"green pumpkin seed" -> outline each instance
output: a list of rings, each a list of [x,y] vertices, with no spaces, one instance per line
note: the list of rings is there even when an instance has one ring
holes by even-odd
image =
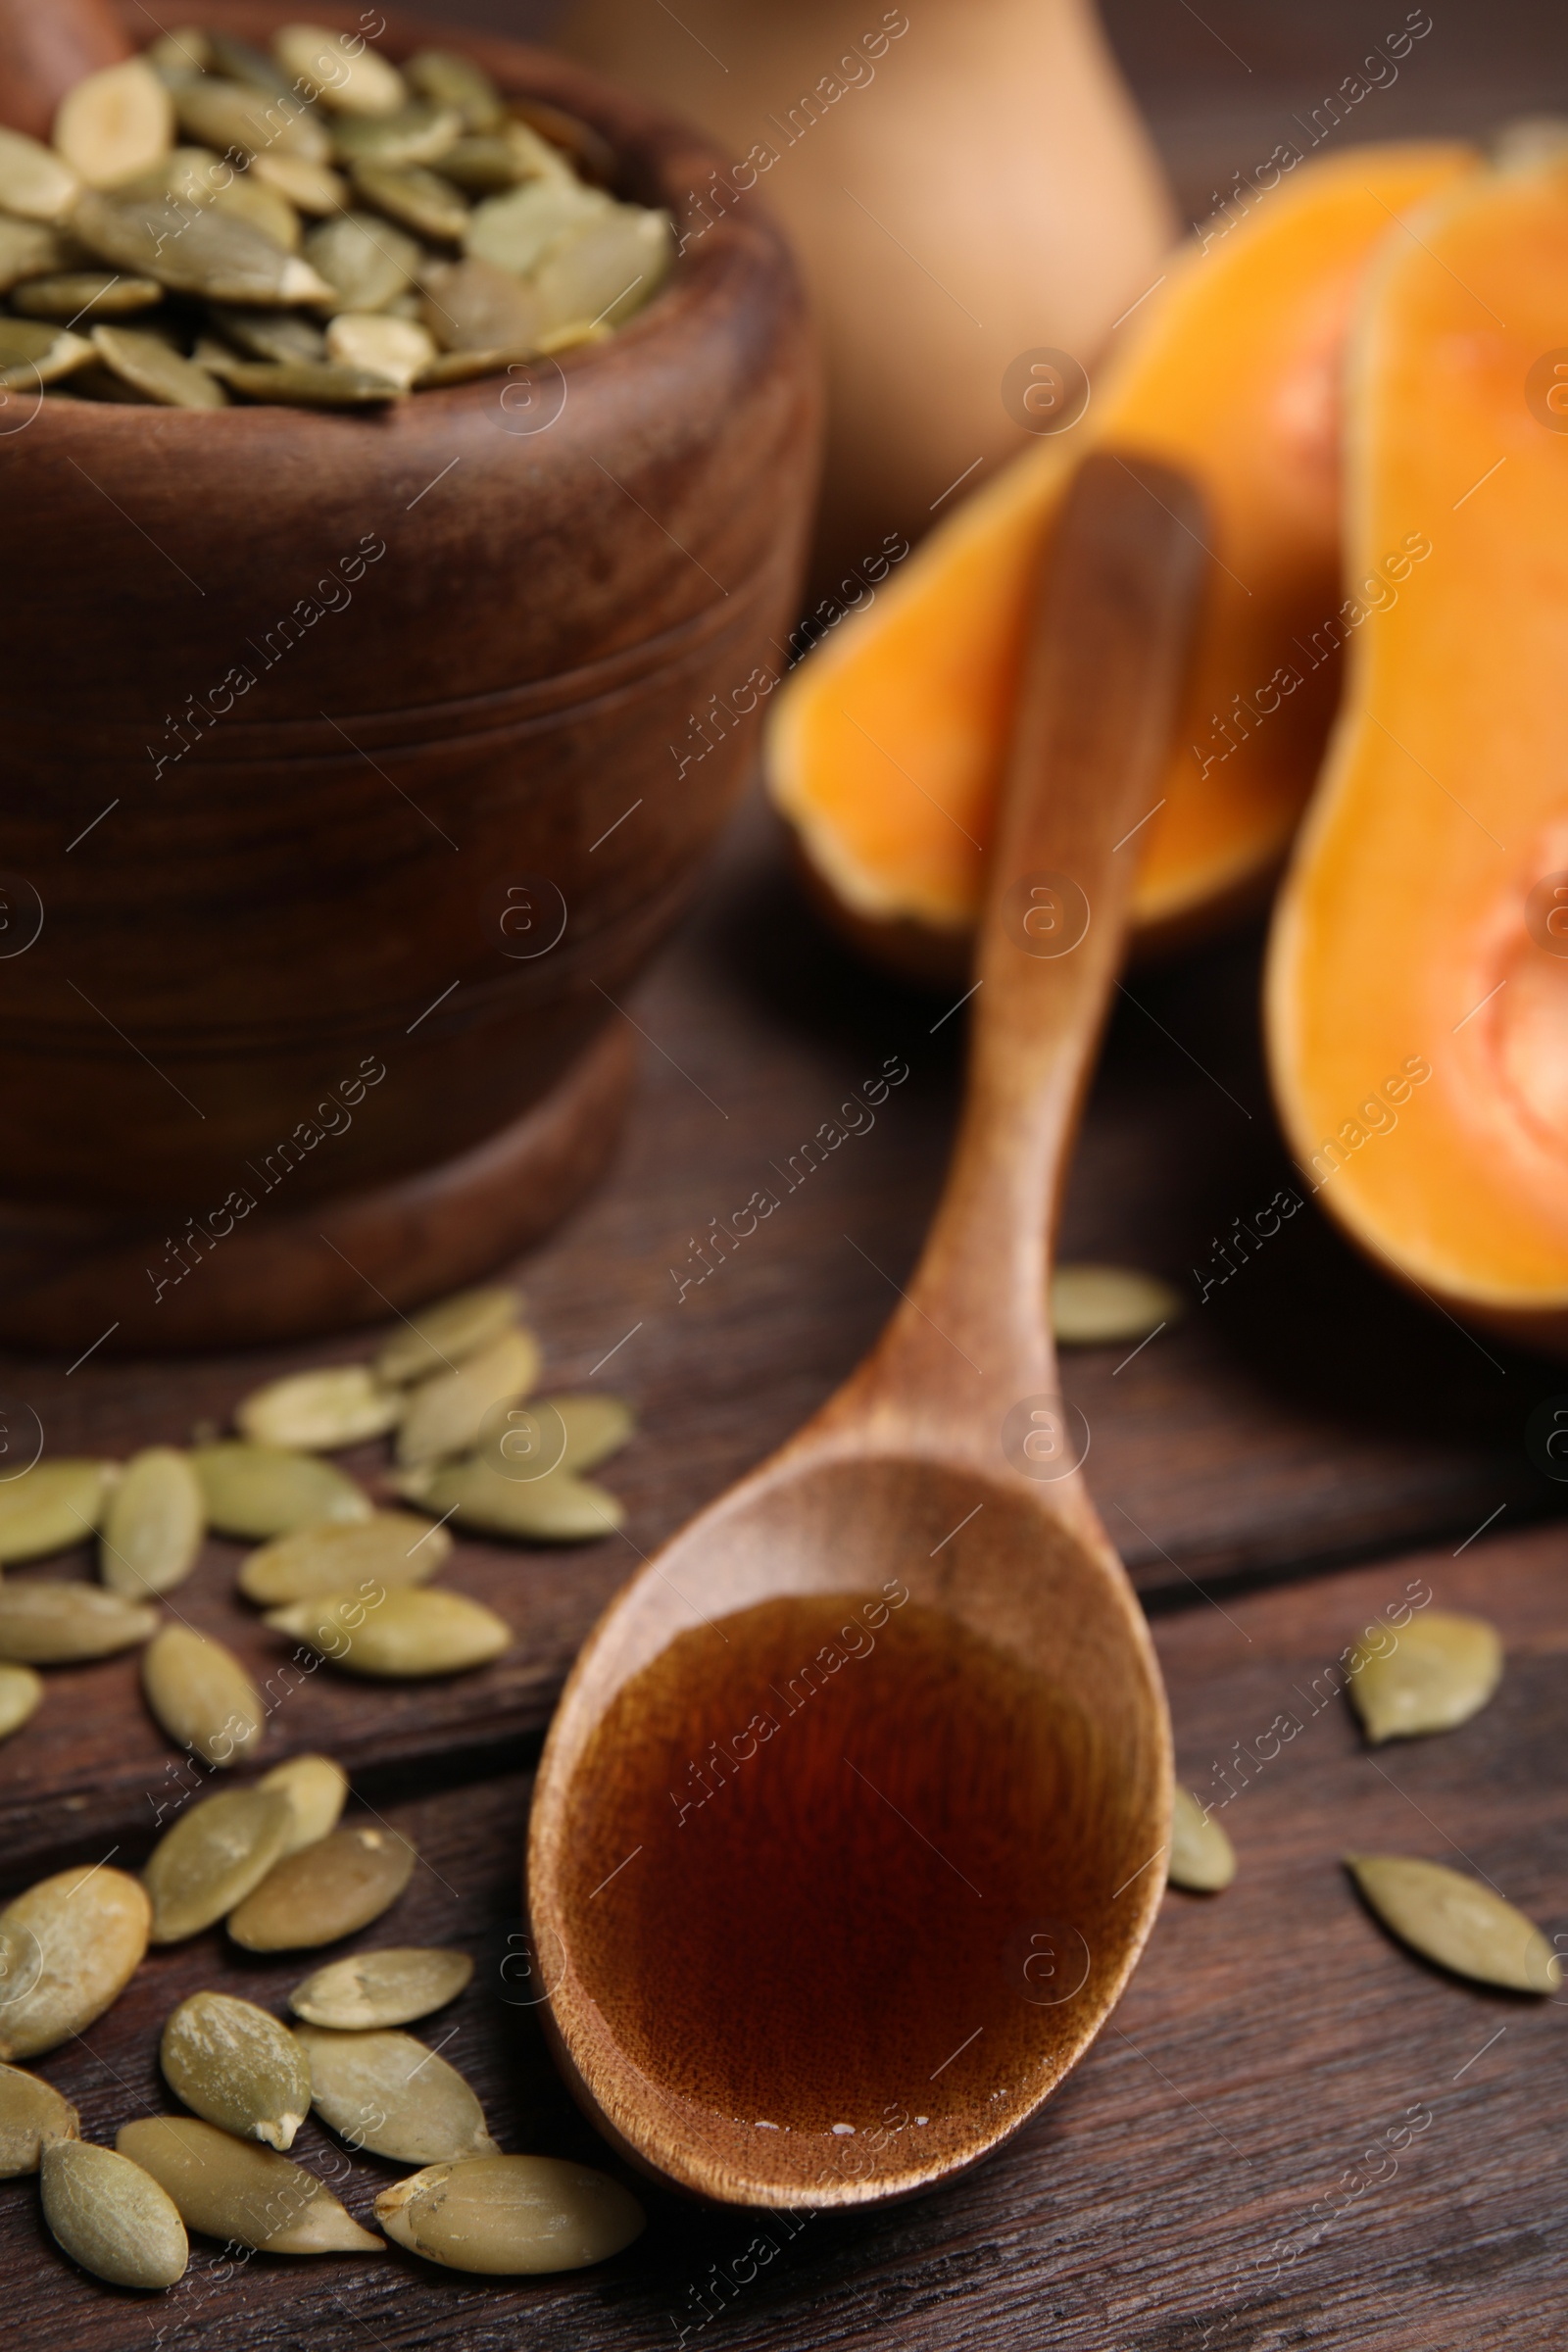
[[[364,166],[423,167],[442,159],[463,132],[463,122],[458,112],[418,99],[394,114],[381,117],[340,118],[334,127],[334,148],[339,161],[352,171]]]
[[[408,84],[424,99],[440,109],[455,111],[467,131],[487,131],[499,128],[505,122],[505,105],[497,86],[476,63],[462,54],[439,49],[423,49],[407,62],[403,70]]]
[[[616,155],[599,131],[580,118],[536,96],[516,98],[512,106],[514,119],[508,126],[509,135],[516,142],[528,138],[536,155],[542,140],[546,152],[557,151],[557,163],[564,158],[580,179],[612,191],[619,176]]]
[[[336,172],[326,165],[310,162],[301,157],[278,154],[256,155],[250,166],[250,176],[275,190],[301,213],[313,216],[329,216],[345,208],[349,200],[348,182]]]
[[[421,247],[405,231],[376,215],[351,210],[324,220],[309,232],[305,245],[306,259],[334,291],[334,309],[361,312],[377,312],[412,283],[422,263]]]
[[[0,1915],[0,2059],[28,2058],[49,2050],[86,2030],[119,1997],[145,1952],[149,1938],[150,1905],[144,1888],[125,1873],[103,1866],[74,1868],[38,1882],[11,1902]]]
[[[319,2180],[289,2157],[235,2137],[209,2123],[190,2117],[152,2118],[123,2124],[117,2134],[117,2149],[151,2175],[171,2197],[186,2227],[218,2239],[276,2254],[383,2253],[384,2242],[359,2227]]]
[[[189,409],[204,409],[225,406],[227,394],[212,375],[176,352],[165,338],[155,333],[122,326],[99,325],[92,328],[92,342],[104,364],[151,404]]]
[[[177,196],[136,198],[88,194],[73,214],[73,229],[94,254],[118,267],[152,277],[172,290],[225,303],[270,305],[335,300],[332,288],[304,258],[286,252],[249,222],[210,206],[199,211]]]
[[[482,2275],[531,2275],[577,2269],[608,2259],[634,2241],[646,2226],[644,2213],[628,2191],[606,2175],[574,2163],[533,2156],[497,2155],[432,2166],[392,2184],[376,2198],[376,2217],[394,2243],[446,2267]]]
[[[128,1597],[145,1597],[171,1591],[186,1578],[197,1561],[205,1530],[205,1509],[201,1488],[187,1453],[169,1446],[152,1446],[133,1456],[109,1496],[100,1543],[100,1574],[106,1587]]]
[[[1236,1856],[1230,1838],[1222,1826],[1211,1814],[1206,1817],[1195,1796],[1178,1786],[1174,1795],[1172,1831],[1167,1867],[1168,1882],[1190,1891],[1215,1892],[1229,1886],[1236,1875]]]
[[[0,218],[0,293],[8,292],[23,282],[69,270],[83,258],[82,249],[74,239],[52,227],[35,222]]]
[[[240,1569],[239,1588],[248,1599],[265,1607],[343,1593],[368,1583],[396,1586],[422,1584],[434,1575],[452,1549],[452,1538],[445,1529],[432,1529],[427,1522],[403,1512],[377,1512],[359,1524],[311,1527],[267,1544],[251,1554]]]
[[[499,132],[465,135],[441,157],[442,174],[472,196],[481,197],[502,193],[537,175],[530,156],[524,156],[509,134],[511,126]]]
[[[307,85],[329,109],[347,115],[390,115],[408,103],[408,90],[401,74],[360,36],[353,37],[316,25],[298,24],[283,27],[273,38],[273,53],[286,74]]]
[[[396,1424],[404,1405],[400,1396],[382,1387],[366,1365],[346,1364],[291,1374],[249,1394],[235,1409],[235,1422],[244,1437],[254,1443],[309,1451],[333,1451],[381,1436]]]
[[[240,1661],[224,1645],[182,1624],[167,1624],[149,1643],[142,1660],[143,1689],[152,1713],[170,1738],[215,1766],[225,1767],[245,1759],[261,1739],[266,1720],[260,1694]]]
[[[65,1458],[39,1462],[20,1476],[0,1482],[0,1561],[9,1564],[46,1556],[78,1544],[97,1530],[116,1466],[91,1459]],[[5,334],[15,322],[0,320],[0,363],[5,357]]]
[[[435,1302],[401,1323],[383,1343],[372,1362],[377,1378],[392,1386],[420,1380],[439,1371],[451,1371],[497,1341],[517,1321],[523,1304],[519,1295],[508,1288],[488,1287],[462,1292]]]
[[[1434,1610],[1414,1618],[1395,1637],[1396,1646],[1383,1653],[1376,1642],[1363,1642],[1354,1651],[1350,1665],[1350,1693],[1370,1743],[1445,1731],[1464,1723],[1489,1701],[1500,1681],[1504,1659],[1499,1636],[1489,1622],[1469,1615]]]
[[[1429,1959],[1458,1975],[1523,1992],[1545,1994],[1559,1990],[1562,1966],[1544,1936],[1526,1916],[1481,1882],[1441,1865],[1415,1858],[1347,1855],[1345,1860],[1370,1909],[1396,1936]]]
[[[394,1947],[357,1954],[325,1965],[293,1989],[288,2006],[307,2023],[344,2033],[360,2033],[405,2025],[448,2004],[465,1989],[474,1974],[470,1956],[451,1948]]]
[[[286,1847],[296,1819],[286,1792],[258,1787],[225,1790],[191,1805],[164,1836],[150,1856],[143,1875],[152,1905],[151,1940],[157,1944],[180,1940],[203,1931],[235,1907],[265,1879]]]
[[[271,58],[250,44],[226,32],[215,29],[207,34],[210,70],[229,80],[279,96],[289,95],[290,81]]]
[[[530,343],[526,346],[490,350],[456,350],[439,353],[416,379],[416,389],[424,390],[465,383],[484,377],[506,373],[514,366],[523,366],[538,356],[536,344]]]
[[[281,1860],[228,1917],[228,1933],[235,1941],[252,1950],[284,1950],[318,1946],[358,1932],[383,1913],[404,1890],[417,1857],[413,1846],[394,1831],[380,1826],[363,1825],[338,1831]]]
[[[50,1580],[12,1578],[0,1585],[0,1659],[31,1665],[66,1664],[107,1657],[145,1642],[157,1631],[160,1621],[156,1609],[85,1584]]]
[[[9,1738],[30,1718],[40,1702],[43,1692],[43,1683],[29,1666],[7,1663],[0,1665],[0,1740]]]
[[[433,172],[413,166],[397,167],[364,164],[354,167],[355,191],[379,212],[420,237],[438,243],[462,243],[470,210],[459,191]]]
[[[312,1525],[368,1520],[372,1506],[363,1490],[333,1465],[297,1451],[240,1442],[220,1442],[197,1447],[191,1457],[204,1494],[210,1525],[223,1535],[260,1541]]]
[[[612,200],[600,190],[585,186],[566,172],[547,178],[539,178],[478,203],[469,218],[465,241],[467,254],[521,276],[531,275],[562,241],[612,210]]]
[[[257,360],[282,365],[298,362],[320,363],[325,357],[325,335],[319,323],[292,311],[247,311],[238,308],[214,305],[212,311],[213,321],[227,339]]]
[[[164,298],[164,290],[154,279],[100,271],[76,271],[37,277],[16,287],[12,295],[13,308],[25,317],[71,323],[91,312],[97,319],[133,316],[156,307]]]
[[[514,1327],[450,1371],[439,1372],[417,1384],[410,1394],[396,1442],[397,1460],[403,1467],[418,1467],[462,1453],[475,1443],[493,1406],[527,1395],[538,1379],[542,1353],[532,1333]]]
[[[645,306],[669,272],[674,251],[671,224],[667,214],[620,204],[558,246],[537,272],[534,289],[541,307],[543,335],[557,347],[568,327],[611,329],[620,324]]]
[[[199,28],[183,27],[155,38],[143,53],[146,62],[171,85],[207,70],[213,62],[212,36]]]
[[[337,1826],[348,1791],[347,1776],[335,1761],[319,1754],[303,1754],[286,1760],[264,1776],[258,1785],[264,1789],[282,1791],[289,1801],[294,1817],[280,1859],[325,1838]]]
[[[475,1532],[545,1543],[591,1542],[620,1528],[625,1512],[617,1497],[563,1466],[533,1480],[504,1476],[483,1459],[472,1458],[407,1473],[399,1482],[401,1491],[440,1519],[454,1513],[460,1525]]]
[[[315,2111],[354,2147],[417,2165],[499,2153],[476,2096],[462,2075],[435,2052],[410,2035],[391,2031],[336,2032],[304,2024],[294,2031],[308,2060]]]
[[[175,2095],[196,2114],[239,2137],[258,2140],[280,2151],[289,2149],[312,2101],[312,2075],[308,2055],[294,2034],[272,2015],[249,2002],[219,1991],[201,1991],[181,2001],[166,2022],[160,2045],[161,2070]]]
[[[231,150],[241,155],[287,154],[316,165],[325,164],[330,154],[330,139],[312,110],[290,97],[279,98],[238,82],[208,76],[180,83],[172,94],[180,127],[192,138],[222,154]]]
[[[328,364],[317,365],[296,361],[275,366],[236,361],[223,369],[224,382],[250,399],[267,404],[329,410],[356,410],[383,406],[401,397],[398,387],[383,376]]]
[[[247,173],[219,191],[214,198],[215,207],[248,221],[286,251],[298,253],[303,241],[303,224],[296,209],[281,192]]]
[[[516,354],[536,352],[541,325],[540,307],[531,289],[493,264],[472,257],[460,263],[426,266],[420,280],[423,298],[419,317],[443,350],[492,353],[505,349]]]
[[[78,2112],[50,2084],[22,2069],[0,2064],[0,2180],[37,2172],[42,2143],[49,2138],[74,2138],[80,2136]]]
[[[85,76],[67,91],[54,120],[54,148],[89,190],[111,187],[152,168],[173,143],[174,116],[170,90],[143,59],[132,58]]]
[[[591,1392],[556,1396],[541,1402],[540,1410],[550,1409],[560,1416],[565,1432],[565,1453],[561,1467],[578,1474],[589,1472],[620,1449],[635,1432],[636,1422],[632,1408],[621,1398],[609,1393]]]
[[[347,1671],[374,1679],[418,1679],[471,1670],[494,1659],[513,1644],[512,1629],[491,1610],[462,1594],[450,1592],[409,1588],[388,1590],[373,1605],[356,1594],[341,1593],[296,1603],[268,1613],[268,1625],[307,1643]]]
[[[327,331],[328,354],[333,363],[383,378],[405,392],[435,356],[434,344],[424,327],[408,320],[378,314],[342,314],[330,322]],[[400,1395],[393,1408],[394,1420],[403,1407]]]
[[[1067,1262],[1055,1267],[1051,1282],[1051,1309],[1054,1335],[1059,1345],[1081,1347],[1132,1344],[1146,1338],[1161,1325],[1178,1321],[1185,1312],[1185,1301],[1170,1285],[1141,1271],[1102,1264]]]
[[[43,2215],[56,2241],[81,2268],[115,2285],[151,2289],[168,2288],[183,2276],[188,2262],[188,2244],[181,2217],[164,2188],[126,2155],[77,2139],[53,2139],[45,2145],[39,2167]]]
[[[78,195],[81,182],[60,155],[38,141],[14,129],[0,127],[0,208],[10,215],[36,221],[55,222],[63,220]]]

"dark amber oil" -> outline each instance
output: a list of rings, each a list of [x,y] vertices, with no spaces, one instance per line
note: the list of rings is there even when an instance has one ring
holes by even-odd
[[[985,2108],[1001,2128],[1054,2080],[1102,1965],[1117,1863],[1097,1830],[1092,1737],[1073,1699],[944,1612],[917,1603],[895,1582],[874,1594],[777,1598],[685,1633],[617,1694],[570,1784],[566,1891],[580,1975],[625,2055],[662,2090],[754,2130],[822,2134],[825,2148],[864,2133],[930,2131]]]

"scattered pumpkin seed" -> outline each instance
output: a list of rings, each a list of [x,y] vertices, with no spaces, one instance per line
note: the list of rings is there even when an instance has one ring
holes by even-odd
[[[222,1535],[260,1541],[318,1524],[364,1521],[371,1516],[371,1502],[363,1490],[335,1466],[304,1453],[238,1441],[220,1442],[196,1447],[191,1459],[202,1486],[210,1524]]]
[[[388,1590],[372,1607],[357,1595],[344,1593],[301,1601],[268,1613],[268,1625],[305,1642],[349,1672],[374,1679],[418,1679],[471,1670],[492,1660],[512,1645],[512,1629],[493,1611],[461,1593],[440,1590],[409,1588]]]
[[[312,228],[305,241],[305,257],[334,292],[333,309],[361,312],[377,312],[412,283],[422,263],[421,248],[402,229],[375,215],[358,210],[340,213]]]
[[[191,1572],[199,1553],[205,1530],[205,1509],[201,1488],[187,1453],[171,1446],[152,1446],[133,1456],[108,1497],[100,1543],[100,1576],[108,1588],[129,1597],[147,1597],[172,1590]]]
[[[348,1791],[347,1776],[334,1760],[318,1754],[301,1754],[274,1767],[257,1784],[263,1788],[282,1791],[287,1797],[295,1817],[280,1859],[325,1838],[338,1824]]]
[[[1195,1796],[1179,1786],[1174,1794],[1172,1832],[1167,1868],[1168,1882],[1187,1890],[1212,1892],[1221,1890],[1234,1881],[1237,1865],[1234,1847],[1223,1826],[1211,1814],[1206,1816]]]
[[[273,39],[273,54],[287,74],[304,82],[328,108],[346,115],[387,115],[407,104],[408,94],[402,75],[359,36],[354,37],[315,25],[299,24],[282,27]]]
[[[318,363],[325,359],[325,334],[318,323],[291,311],[247,311],[234,307],[214,305],[212,318],[222,334],[256,359],[281,365],[297,362]]]
[[[475,1532],[546,1543],[590,1542],[616,1530],[624,1521],[624,1508],[616,1497],[564,1466],[532,1481],[504,1476],[478,1456],[405,1473],[399,1481],[400,1491],[441,1519],[454,1514],[459,1524]]]
[[[204,409],[224,406],[227,395],[211,374],[178,353],[166,338],[156,333],[123,326],[98,325],[92,329],[92,341],[101,359],[119,377],[151,404],[186,409]]]
[[[42,1557],[75,1545],[97,1530],[115,1466],[81,1457],[40,1461],[20,1476],[0,1483],[0,1561],[8,1564]],[[0,359],[4,358],[4,335],[11,322],[0,322]]]
[[[286,1848],[296,1816],[284,1790],[256,1787],[222,1790],[190,1806],[163,1837],[147,1861],[143,1877],[152,1906],[151,1941],[159,1943],[176,1942],[203,1931],[235,1907],[264,1880]]]
[[[36,2172],[42,2143],[50,2137],[74,2138],[80,2135],[78,2112],[50,2084],[34,2075],[8,2065],[0,2065],[0,2180]]]
[[[293,362],[276,365],[236,361],[223,369],[225,382],[251,399],[265,404],[334,410],[352,410],[383,406],[401,397],[397,386],[385,377],[335,365]]]
[[[134,316],[157,306],[164,300],[164,290],[155,280],[119,273],[85,270],[37,277],[13,289],[13,308],[25,317],[71,323],[90,312],[99,318]]]
[[[186,2227],[216,2238],[274,2254],[382,2253],[384,2242],[359,2227],[319,2180],[289,2157],[240,2139],[195,2117],[153,2117],[121,2126],[116,2147],[153,2177],[171,2197]]]
[[[1483,1618],[1434,1609],[1411,1620],[1396,1637],[1396,1646],[1383,1653],[1368,1641],[1358,1645],[1350,1663],[1350,1692],[1370,1744],[1445,1731],[1464,1723],[1488,1702],[1501,1679],[1503,1647],[1496,1630]]]
[[[25,281],[62,272],[83,258],[82,250],[72,238],[47,224],[0,217],[0,292],[8,292]]]
[[[40,1702],[43,1692],[43,1683],[30,1667],[22,1664],[0,1663],[0,1740],[9,1738],[30,1718]]]
[[[393,1947],[357,1954],[325,1965],[298,1985],[288,1996],[291,2009],[310,2024],[345,2033],[358,2033],[402,2026],[448,2004],[465,1989],[474,1974],[470,1956],[451,1948]]]
[[[1169,1284],[1139,1270],[1096,1263],[1068,1262],[1055,1266],[1051,1283],[1051,1311],[1055,1338],[1061,1346],[1085,1347],[1131,1344],[1148,1337],[1158,1327],[1178,1320],[1185,1312],[1185,1300]]]
[[[530,1332],[518,1327],[505,1330],[500,1337],[450,1371],[437,1372],[413,1388],[397,1433],[396,1460],[405,1468],[429,1464],[466,1451],[477,1439],[493,1405],[527,1395],[538,1379],[542,1359],[538,1342]]]
[[[156,1609],[87,1584],[40,1579],[11,1578],[0,1584],[0,1659],[31,1665],[54,1665],[103,1658],[149,1640],[160,1624]]]
[[[221,154],[232,150],[242,155],[286,153],[318,166],[326,163],[331,153],[329,137],[312,111],[295,98],[272,96],[241,83],[207,75],[179,83],[172,97],[180,126],[188,135]]]
[[[1370,1909],[1391,1932],[1418,1953],[1458,1975],[1523,1992],[1545,1994],[1559,1990],[1562,1966],[1544,1936],[1525,1915],[1480,1881],[1435,1863],[1417,1858],[1347,1855],[1345,1861]]]
[[[75,2138],[59,2138],[45,2143],[39,2168],[42,2210],[51,2232],[67,2254],[87,2271],[115,2285],[152,2289],[168,2288],[183,2276],[188,2262],[188,2243],[182,2220],[168,2193],[146,2171],[122,2153]]]
[[[161,2069],[172,2089],[194,2113],[241,2138],[259,2140],[279,2151],[288,2150],[312,2103],[312,2072],[306,2048],[280,2021],[250,2002],[217,1991],[200,1991],[181,2001],[166,2022],[160,2044]]]
[[[404,1385],[442,1371],[451,1371],[501,1338],[518,1319],[523,1303],[517,1293],[498,1286],[456,1293],[408,1318],[383,1342],[372,1362],[377,1378],[390,1385]]]
[[[54,147],[80,181],[93,190],[111,187],[152,168],[173,144],[174,115],[170,90],[144,59],[134,57],[87,75],[68,90],[59,107],[53,126]]]
[[[390,2031],[337,2032],[304,2024],[294,2031],[308,2060],[312,2103],[319,2116],[353,2147],[416,2165],[500,2153],[486,2126],[480,2102],[463,2076],[437,2053],[408,2034]]]
[[[239,1572],[239,1588],[248,1599],[266,1608],[341,1593],[370,1582],[393,1586],[422,1584],[432,1577],[451,1551],[453,1539],[445,1528],[432,1529],[428,1522],[404,1512],[376,1512],[363,1522],[308,1528],[266,1544],[249,1556]]]
[[[396,168],[431,165],[442,159],[463,133],[462,117],[454,110],[417,99],[390,116],[342,119],[335,127],[334,145],[339,161],[354,171],[368,165]]]
[[[439,49],[423,49],[408,61],[403,70],[406,81],[420,97],[442,109],[456,112],[467,131],[484,131],[499,128],[506,122],[505,106],[497,86],[478,65],[463,54]]]
[[[564,238],[612,210],[612,201],[603,191],[586,186],[565,172],[530,180],[517,187],[480,202],[468,218],[465,241],[468,255],[522,276],[533,272]]]
[[[261,1697],[249,1674],[227,1647],[182,1624],[166,1624],[146,1647],[142,1662],[143,1689],[152,1714],[170,1738],[220,1769],[243,1760],[261,1740],[265,1719]]]
[[[303,257],[286,252],[249,222],[211,207],[198,211],[176,196],[137,198],[90,193],[79,201],[72,220],[73,230],[95,254],[119,267],[156,278],[170,289],[219,302],[261,305],[336,300],[333,289]]]
[[[540,2274],[582,2268],[610,2258],[638,2237],[647,2224],[641,2208],[626,2189],[604,2174],[573,2163],[535,2156],[497,2155],[432,2166],[395,2182],[376,2198],[375,2216],[394,2243],[446,2267],[483,2275]]]
[[[219,210],[232,213],[271,238],[286,251],[298,253],[303,241],[303,225],[297,209],[278,189],[248,173],[217,192],[213,200]]]
[[[249,1394],[235,1409],[235,1422],[244,1437],[254,1443],[309,1451],[334,1451],[382,1435],[396,1424],[403,1408],[403,1397],[382,1386],[365,1364],[341,1364],[288,1375]]]
[[[443,350],[492,353],[505,349],[516,355],[535,351],[541,326],[541,310],[534,292],[505,270],[475,257],[458,263],[427,266],[421,275],[421,319]]]
[[[346,207],[350,195],[346,180],[328,166],[295,155],[271,153],[255,155],[250,168],[252,176],[277,191],[300,212],[315,216],[328,216]]]
[[[38,2055],[81,2033],[118,1998],[147,1949],[151,1906],[143,1886],[125,1873],[101,1865],[68,1870],[35,1883],[0,1912],[0,2059],[11,2060]]]
[[[434,172],[413,165],[397,167],[368,163],[354,167],[355,190],[382,214],[418,236],[439,243],[462,243],[470,210],[461,193]]]
[[[435,346],[427,331],[417,323],[384,315],[345,313],[331,320],[327,330],[328,355],[335,364],[379,376],[406,392],[435,356]],[[400,1394],[392,1405],[393,1420],[401,1412],[403,1400]]]
[[[633,1409],[622,1398],[608,1393],[593,1392],[558,1395],[542,1402],[558,1414],[565,1431],[565,1453],[561,1467],[579,1474],[592,1470],[620,1449],[634,1433],[636,1425]]]
[[[322,1945],[359,1931],[383,1913],[404,1890],[417,1857],[415,1848],[396,1832],[373,1824],[339,1830],[281,1860],[228,1917],[228,1932],[235,1941],[251,1950],[285,1950]]]
[[[62,156],[42,143],[16,130],[0,126],[0,208],[10,215],[36,221],[55,222],[64,220],[79,192],[80,179]]]

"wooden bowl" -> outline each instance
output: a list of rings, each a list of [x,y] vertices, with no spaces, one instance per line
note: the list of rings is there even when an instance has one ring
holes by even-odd
[[[0,822],[0,1338],[48,1348],[140,1350],[277,1338],[383,1317],[522,1248],[576,1200],[609,1152],[631,1067],[624,995],[680,911],[749,766],[757,711],[782,665],[814,485],[819,412],[814,352],[794,269],[777,231],[748,207],[693,241],[650,308],[612,339],[514,376],[417,395],[374,419],[254,406],[196,413],[13,396],[0,415],[12,595],[0,643],[0,715],[8,771]],[[600,128],[623,162],[624,193],[680,215],[718,159],[692,131],[540,51],[474,37],[465,42],[509,91],[550,98]],[[259,40],[299,11],[278,1],[182,0],[181,17]],[[392,58],[450,35],[402,20],[380,44]],[[357,12],[313,4],[312,18],[350,28]]]

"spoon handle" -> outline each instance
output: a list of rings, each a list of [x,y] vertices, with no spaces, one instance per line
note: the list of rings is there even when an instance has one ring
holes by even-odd
[[[989,872],[971,1017],[970,1058],[961,1123],[946,1188],[917,1269],[880,1346],[843,1399],[847,1420],[896,1423],[899,1440],[928,1453],[995,1464],[1004,1420],[1026,1401],[1053,1397],[1057,1386],[1047,1303],[1050,1258],[1068,1152],[1121,958],[1138,858],[1165,787],[1171,733],[1188,665],[1205,549],[1202,502],[1188,478],[1152,462],[1105,450],[1083,462],[1059,515],[1035,601],[1022,688]],[[1034,1464],[1055,1447],[1066,1471],[1076,1453],[1067,1425],[1049,1403],[1023,1429]],[[1002,1443],[1015,1463],[1020,1432]]]
[[[76,81],[104,66],[116,64],[131,54],[131,45],[108,0],[0,0],[0,123],[47,141],[59,101]]]

